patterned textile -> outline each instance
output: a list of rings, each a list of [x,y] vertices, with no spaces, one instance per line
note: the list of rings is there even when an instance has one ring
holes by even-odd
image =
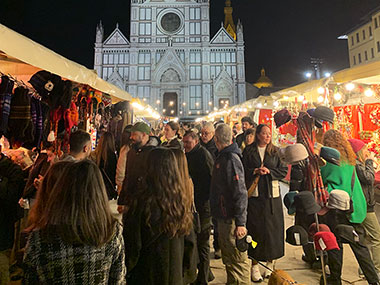
[[[317,202],[322,208],[326,205],[328,197],[328,193],[325,189],[322,179],[319,167],[317,155],[314,152],[314,134],[313,136],[314,128],[314,121],[306,113],[302,114],[301,113],[297,119],[293,119],[293,123],[297,126],[300,134],[301,142],[306,148],[309,154],[309,162],[306,166],[306,174],[307,181],[306,185],[308,185],[311,192],[314,193]]]
[[[0,89],[0,108],[2,113],[1,114],[0,121],[1,119],[0,126],[0,136],[4,134],[6,134],[8,126],[8,122],[10,111],[10,107],[12,96],[12,91],[14,86],[14,82],[10,80],[7,76],[2,76],[1,80]]]
[[[71,285],[76,284],[125,284],[126,276],[126,270],[124,256],[124,241],[122,235],[122,226],[118,223],[116,233],[110,242],[103,245],[98,248],[93,246],[66,244],[58,235],[48,242],[41,237],[41,232],[37,230],[32,232],[29,237],[24,256],[24,272],[25,270],[24,284],[67,284]]]
[[[32,120],[34,128],[34,145],[38,147],[40,145],[43,132],[43,119],[42,108],[40,100],[37,99],[33,97],[31,97],[31,112]]]

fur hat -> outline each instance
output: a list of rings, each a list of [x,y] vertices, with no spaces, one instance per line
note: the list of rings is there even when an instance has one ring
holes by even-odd
[[[291,120],[291,116],[290,112],[286,109],[282,109],[274,114],[273,118],[276,125],[276,128],[278,128],[283,125],[290,121]]]

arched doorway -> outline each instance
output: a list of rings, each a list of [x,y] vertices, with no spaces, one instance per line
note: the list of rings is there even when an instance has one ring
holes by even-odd
[[[177,93],[173,92],[165,92],[163,96],[163,109],[167,111],[164,112],[164,115],[173,117],[177,117],[178,113],[178,97]]]

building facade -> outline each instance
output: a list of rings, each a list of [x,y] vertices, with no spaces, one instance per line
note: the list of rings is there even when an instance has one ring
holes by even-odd
[[[226,0],[225,15],[225,22],[214,36],[210,36],[209,0],[131,0],[131,9],[130,34],[129,39],[122,33],[117,24],[115,30],[104,40],[104,29],[101,23],[97,26],[95,47],[94,68],[102,78],[129,92],[133,96],[139,98],[149,104],[164,115],[183,118],[192,118],[209,113],[215,108],[237,104],[246,100],[244,48],[243,27],[240,20],[235,27],[232,18],[232,8],[230,0]]]
[[[372,11],[364,17],[362,22],[339,38],[340,39],[344,39],[348,41],[349,59],[350,67],[375,61],[380,60],[380,7]]]

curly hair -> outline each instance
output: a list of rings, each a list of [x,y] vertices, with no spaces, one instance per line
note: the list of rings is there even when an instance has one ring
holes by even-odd
[[[144,211],[146,218],[146,223],[149,227],[153,209],[156,204],[161,212],[160,227],[161,231],[168,235],[170,238],[188,235],[193,225],[193,216],[191,210],[191,205],[189,196],[184,182],[181,178],[176,158],[174,154],[170,149],[164,148],[156,148],[149,153],[147,164],[148,165],[146,181],[147,185],[147,189],[141,192],[140,201],[145,201]]]
[[[323,145],[329,147],[331,147],[337,149],[340,153],[341,157],[340,158],[341,161],[349,164],[354,165],[356,164],[356,155],[353,150],[350,144],[346,138],[344,138],[343,134],[336,130],[332,129],[330,129],[324,134],[323,139]]]

